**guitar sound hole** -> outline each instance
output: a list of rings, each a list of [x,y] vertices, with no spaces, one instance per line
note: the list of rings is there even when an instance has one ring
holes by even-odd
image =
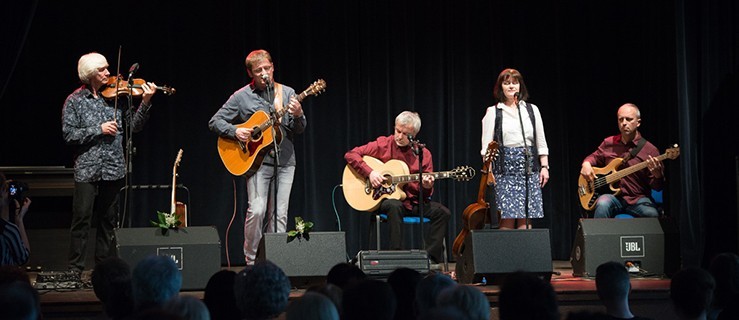
[[[252,132],[251,136],[254,141],[261,139],[262,135],[262,131],[257,127],[255,127]]]

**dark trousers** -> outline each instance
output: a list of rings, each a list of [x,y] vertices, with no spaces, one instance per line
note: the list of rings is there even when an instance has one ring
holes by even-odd
[[[443,262],[443,241],[447,231],[448,222],[450,218],[450,210],[438,202],[432,202],[424,203],[424,211],[423,216],[430,219],[430,225],[429,232],[424,233],[424,242],[428,253],[431,259],[436,262]],[[419,207],[414,207],[412,212],[403,206],[403,202],[393,199],[386,199],[381,204],[380,211],[388,215],[387,219],[390,237],[390,250],[396,250],[403,249],[402,241],[403,237],[402,219],[407,214],[418,215]]]
[[[73,199],[73,214],[70,231],[71,240],[69,254],[69,269],[82,271],[85,267],[87,240],[93,221],[96,227],[95,264],[112,255],[112,244],[116,222],[118,218],[118,204],[120,188],[124,185],[124,181],[122,179],[113,181],[83,182],[75,182],[75,187]]]

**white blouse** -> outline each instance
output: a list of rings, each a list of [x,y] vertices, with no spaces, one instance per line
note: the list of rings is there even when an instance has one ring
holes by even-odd
[[[500,102],[497,105],[488,107],[485,115],[482,120],[482,144],[481,155],[484,156],[488,145],[493,139],[496,114],[496,108],[502,109],[502,130],[504,147],[523,147],[524,143],[523,136],[521,132],[521,124],[519,120],[519,114],[516,108],[506,106],[504,103]],[[538,107],[531,103],[536,121],[537,144],[534,144],[534,140],[533,130],[530,117],[525,106],[525,101],[520,101],[518,105],[519,106],[526,138],[526,146],[538,146],[538,155],[548,155],[548,148],[544,131],[543,122]]]

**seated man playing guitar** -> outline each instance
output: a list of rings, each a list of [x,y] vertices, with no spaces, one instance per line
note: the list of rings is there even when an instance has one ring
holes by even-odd
[[[418,215],[419,191],[422,185],[424,198],[423,215],[431,220],[430,231],[424,235],[424,241],[430,258],[437,263],[443,261],[443,240],[446,235],[447,226],[450,215],[449,209],[437,202],[429,201],[433,192],[434,176],[430,174],[423,174],[421,183],[413,181],[400,185],[407,196],[402,200],[387,198],[382,200],[379,209],[388,216],[390,239],[390,250],[402,249],[402,220],[404,215],[409,214]],[[410,140],[417,135],[421,126],[421,121],[417,112],[405,111],[396,116],[394,135],[380,137],[362,146],[356,147],[346,153],[345,158],[349,166],[361,176],[368,178],[373,188],[381,188],[386,179],[383,173],[374,170],[363,160],[363,156],[370,156],[386,162],[392,159],[400,160],[406,163],[411,173],[419,173],[419,159]],[[427,148],[422,148],[423,155],[422,172],[433,172],[433,162],[431,153]]]
[[[617,111],[619,129],[621,134],[605,138],[596,151],[585,158],[582,164],[580,175],[588,182],[592,182],[596,177],[598,167],[594,170],[593,166],[604,167],[616,158],[623,158],[624,164],[619,168],[613,169],[624,169],[645,162],[646,168],[635,172],[620,179],[620,193],[616,195],[610,194],[598,195],[594,205],[594,218],[611,218],[623,213],[638,217],[658,217],[658,212],[649,196],[652,190],[662,190],[664,181],[663,168],[658,149],[652,144],[644,139],[637,130],[641,123],[640,112],[636,105],[628,103],[621,106]],[[583,191],[579,189],[581,198],[583,197]]]

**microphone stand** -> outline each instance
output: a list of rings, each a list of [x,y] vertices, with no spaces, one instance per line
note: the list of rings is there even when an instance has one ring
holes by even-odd
[[[131,81],[131,77],[132,73],[130,73],[128,79],[127,85],[128,84],[129,93],[127,96],[128,106],[126,114],[126,122],[124,126],[126,143],[126,172],[124,182],[125,186],[123,187],[128,191],[131,187],[131,176],[133,173],[133,166],[132,161],[135,154],[135,148],[133,145],[133,131],[132,127],[133,115],[133,84]],[[133,203],[133,191],[126,198],[127,202],[126,209],[131,210]],[[124,215],[127,220],[127,227],[131,228],[132,219],[131,215],[124,212]],[[117,223],[121,224],[122,220]]]
[[[525,164],[525,172],[524,176],[525,180],[525,205],[524,209],[525,213],[525,221],[526,229],[530,229],[529,204],[529,175],[531,174],[530,159],[531,155],[530,155],[526,141],[526,136],[521,113],[521,109],[519,105],[519,101],[517,97],[518,93],[517,92],[515,97],[514,95],[514,101],[518,110],[519,120],[522,132],[524,146]]]
[[[413,151],[418,157],[419,185],[419,192],[418,196],[419,200],[419,204],[418,204],[420,233],[422,249],[425,250],[425,241],[423,229],[424,225],[424,201],[423,172],[423,150],[425,145],[421,143],[416,139],[409,137],[410,144]]]
[[[270,129],[273,137],[273,150],[275,162],[273,168],[273,175],[272,180],[274,184],[272,198],[272,213],[271,211],[274,227],[273,232],[278,232],[278,223],[277,218],[278,211],[277,206],[278,178],[278,174],[280,162],[280,154],[279,145],[277,141],[277,132],[280,128],[274,128],[281,124],[274,106],[274,92],[273,87],[270,87],[270,83],[267,79],[265,90],[267,95],[270,99],[270,114],[272,125]]]

